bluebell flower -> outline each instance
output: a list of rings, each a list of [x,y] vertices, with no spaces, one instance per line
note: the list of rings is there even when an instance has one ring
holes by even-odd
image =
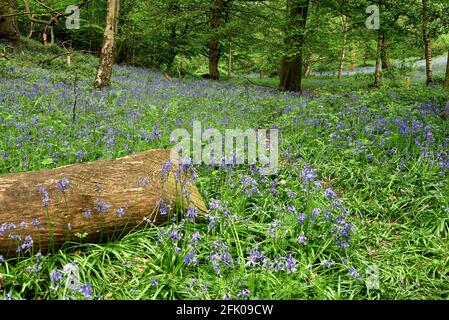
[[[93,293],[92,286],[89,284],[84,284],[86,285],[81,285],[79,289],[79,292],[83,295],[84,299],[90,299],[92,296],[92,291]]]
[[[296,208],[294,206],[290,205],[289,204],[286,208],[287,211],[293,214],[296,214]]]
[[[110,204],[99,199],[96,199],[96,208],[99,213],[104,214],[102,213],[106,213],[111,209],[111,205]]]
[[[189,205],[187,212],[187,217],[190,221],[194,222],[198,215],[198,209],[194,207],[190,207]]]
[[[300,235],[300,237],[299,235],[297,239],[298,243],[299,243],[305,246],[306,244],[307,246],[307,240],[308,240],[306,236],[302,235]]]
[[[66,178],[61,180],[60,180],[56,182],[56,186],[59,191],[63,193],[67,190],[69,189],[70,181]]]
[[[284,261],[285,269],[287,272],[288,273],[294,273],[297,271],[296,267],[297,263],[296,259],[290,254],[288,256],[284,258]]]
[[[125,209],[123,208],[118,208],[116,211],[117,215],[119,218],[123,217],[124,213],[125,213]]]
[[[329,189],[326,189],[324,194],[326,198],[330,199],[334,199],[338,196],[337,195],[331,188],[327,188]]]
[[[191,249],[188,254],[184,257],[184,262],[187,267],[191,265],[197,265],[198,261],[197,260],[197,256],[196,252],[192,249]]]
[[[303,213],[301,214],[300,215],[298,219],[298,224],[301,225],[302,225],[307,218],[307,215]]]
[[[322,266],[325,268],[330,268],[332,266],[331,262],[327,261],[329,260],[325,260],[322,262]]]
[[[301,177],[303,178],[306,183],[313,182],[317,177],[315,170],[310,167],[311,166],[306,165],[305,164],[301,173]]]
[[[201,238],[201,236],[199,232],[196,232],[192,234],[191,238],[190,242],[191,240],[191,243],[195,244],[198,243],[198,242]]]
[[[83,210],[83,215],[87,217],[93,216],[91,215],[93,214],[92,210],[85,210],[84,212]]]
[[[251,292],[249,291],[251,290],[244,288],[246,289],[244,289],[238,293],[237,293],[236,297],[239,299],[247,299],[249,296]]]
[[[49,201],[49,197],[48,193],[44,187],[42,185],[39,189],[39,193],[41,193],[43,197],[43,205],[46,207],[48,207]]]
[[[312,220],[316,220],[316,218],[320,215],[321,211],[321,209],[319,208],[314,208],[311,213],[311,216]]]
[[[55,288],[57,290],[61,284],[62,281],[64,277],[63,274],[59,271],[55,269],[54,269],[50,271],[50,276],[52,284]]]
[[[358,272],[355,267],[351,266],[348,268],[348,272],[350,276],[354,278],[359,279],[361,278],[361,276]]]

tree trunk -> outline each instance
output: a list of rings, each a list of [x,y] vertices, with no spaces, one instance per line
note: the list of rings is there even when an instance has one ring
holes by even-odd
[[[53,46],[55,43],[55,39],[54,28],[52,25],[50,28],[50,44]]]
[[[343,68],[344,70],[344,64],[346,57],[346,47],[347,41],[348,23],[348,19],[346,16],[342,16],[343,28],[343,39],[341,55],[340,64],[337,78],[340,79],[342,78]]]
[[[48,40],[48,36],[47,31],[48,27],[46,25],[45,27],[42,34],[42,39],[44,46],[48,46],[49,45]]]
[[[367,62],[370,55],[370,50],[368,44],[365,47],[364,54],[363,58],[362,67],[367,67]]]
[[[304,78],[308,78],[310,76],[312,69],[312,65],[313,63],[312,58],[313,58],[311,53],[309,53],[306,58],[304,64],[305,62],[305,67]]]
[[[232,77],[232,42],[231,38],[229,38],[228,45],[228,61],[227,66],[228,68],[227,73],[227,77],[229,81]]]
[[[352,44],[350,54],[350,63],[349,70],[350,72],[354,72],[355,70],[356,52],[356,48],[355,44]]]
[[[30,21],[30,27],[28,35],[28,38],[31,39],[34,32],[34,22]]]
[[[134,229],[145,227],[147,222],[154,224],[167,220],[167,216],[160,216],[159,206],[161,198],[168,204],[171,200],[177,212],[184,211],[189,205],[198,209],[200,215],[208,210],[195,186],[190,183],[185,173],[177,174],[179,160],[173,159],[173,167],[163,166],[170,160],[171,150],[152,150],[121,159],[77,164],[41,172],[0,175],[0,254],[14,256],[18,247],[20,252],[25,253],[28,245],[36,253],[59,248],[67,241],[80,242],[80,236],[84,234],[82,242],[101,242],[119,238]],[[185,192],[181,192],[181,183],[174,176],[181,176],[190,196],[186,200]]]
[[[212,13],[212,17],[210,25],[213,33],[212,37],[209,44],[209,78],[212,80],[219,80],[219,76],[220,78],[218,67],[221,53],[220,42],[220,36],[218,33],[221,23],[221,19],[223,11],[225,4],[225,0],[214,0],[213,4]]]
[[[20,35],[18,22],[17,17],[7,17],[5,18],[0,18],[0,40],[4,40],[8,44],[13,44],[17,43],[20,39]],[[7,0],[2,2],[0,5],[0,15],[7,15],[12,13],[16,11],[17,6],[14,0]]]
[[[388,69],[390,65],[389,60],[389,58],[387,50],[388,41],[386,36],[385,33],[382,33],[382,39],[381,52],[382,70],[384,70]]]
[[[382,59],[381,60],[382,41],[382,34],[380,30],[378,32],[378,41],[376,57],[376,63],[375,74],[374,85],[375,87],[379,87],[380,83],[380,75]]]
[[[422,0],[422,13],[423,35],[423,39],[425,55],[426,67],[426,78],[427,76],[426,84],[429,85],[433,82],[432,59],[431,43],[430,38],[428,27],[429,20],[428,9],[428,0]]]
[[[447,61],[446,72],[444,84],[444,88],[449,89],[449,48],[448,50],[448,56]]]
[[[107,14],[106,19],[106,25],[105,27],[103,44],[101,53],[99,65],[94,83],[94,86],[100,88],[104,87],[108,87],[112,73],[112,68],[114,63],[114,59],[115,45],[118,25],[119,5],[120,0],[108,0]]]
[[[280,90],[287,91],[301,92],[302,90],[301,84],[302,80],[303,62],[302,60],[306,26],[309,6],[309,0],[288,0],[289,20],[289,24],[287,34],[291,34],[286,37],[284,41],[287,48],[287,53],[284,57],[281,65],[280,80]]]

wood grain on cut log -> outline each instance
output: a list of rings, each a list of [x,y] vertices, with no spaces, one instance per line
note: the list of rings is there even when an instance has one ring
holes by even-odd
[[[68,241],[80,242],[80,235],[84,235],[83,242],[105,241],[113,238],[115,239],[140,226],[145,226],[147,220],[159,225],[165,217],[160,215],[158,202],[162,199],[167,203],[172,202],[174,207],[183,209],[193,205],[202,213],[207,209],[198,191],[186,174],[181,174],[183,180],[188,182],[185,188],[188,192],[184,192],[175,172],[179,167],[176,159],[167,172],[161,168],[170,160],[170,150],[152,150],[120,159],[90,162],[37,172],[0,175],[0,255],[15,255],[18,247],[23,251],[47,252],[49,248],[58,248]],[[58,182],[67,180],[69,184],[66,190],[64,185],[57,186]]]

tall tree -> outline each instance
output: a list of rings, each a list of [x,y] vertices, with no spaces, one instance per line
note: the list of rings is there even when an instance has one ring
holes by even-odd
[[[381,56],[382,66],[382,70],[388,69],[390,66],[390,61],[387,48],[388,44],[388,41],[387,36],[385,32],[382,32],[381,37],[382,35],[381,44]]]
[[[8,16],[14,12],[16,8],[16,4],[15,0],[3,0],[0,4],[0,16],[7,16],[0,18],[0,40],[5,40],[9,43],[16,43],[20,38],[19,28],[18,21],[16,16]]]
[[[422,0],[422,27],[423,37],[424,49],[426,65],[426,74],[427,80],[426,79],[427,86],[433,82],[432,67],[432,59],[431,42],[429,32],[429,17],[428,4],[428,0]]]
[[[219,73],[218,66],[220,58],[221,53],[220,42],[219,27],[220,29],[222,15],[226,4],[226,0],[213,0],[212,9],[212,15],[210,23],[210,27],[212,32],[212,36],[209,43],[209,76],[211,80],[219,80]]]
[[[118,25],[118,20],[120,4],[120,0],[108,0],[107,12],[106,19],[106,24],[104,32],[104,37],[102,49],[100,57],[100,62],[97,70],[97,74],[94,82],[94,86],[101,88],[102,87],[108,87],[110,82],[111,75],[114,62],[114,57],[115,47]]]
[[[448,54],[447,61],[446,72],[444,84],[444,88],[449,89],[449,48],[448,50]]]
[[[302,90],[301,85],[302,79],[303,59],[303,53],[305,38],[305,33],[310,1],[308,0],[287,0],[288,22],[284,43],[287,48],[282,61],[280,79],[280,90],[285,91],[292,91],[299,92]]]
[[[348,17],[347,17],[343,15],[342,17],[343,31],[343,37],[341,53],[340,64],[337,78],[340,79],[342,78],[343,68],[344,70],[344,64],[346,57],[347,34],[348,32]]]
[[[382,49],[382,38],[383,40],[382,32],[380,29],[377,33],[377,47],[376,60],[375,75],[374,82],[374,86],[377,87],[380,85],[380,76],[382,61],[382,53],[381,55]]]

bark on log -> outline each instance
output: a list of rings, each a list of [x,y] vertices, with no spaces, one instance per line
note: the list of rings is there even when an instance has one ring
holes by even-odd
[[[184,211],[189,206],[196,207],[200,215],[208,210],[188,174],[179,172],[178,160],[173,160],[170,167],[169,163],[171,150],[152,150],[124,158],[71,165],[59,168],[30,173],[0,175],[0,255],[12,256],[33,251],[45,253],[52,249],[59,249],[66,241],[81,242],[80,235],[84,234],[83,242],[101,242],[119,238],[134,229],[147,226],[149,220],[156,225],[169,218],[160,214],[160,200],[171,203],[176,212]]]

